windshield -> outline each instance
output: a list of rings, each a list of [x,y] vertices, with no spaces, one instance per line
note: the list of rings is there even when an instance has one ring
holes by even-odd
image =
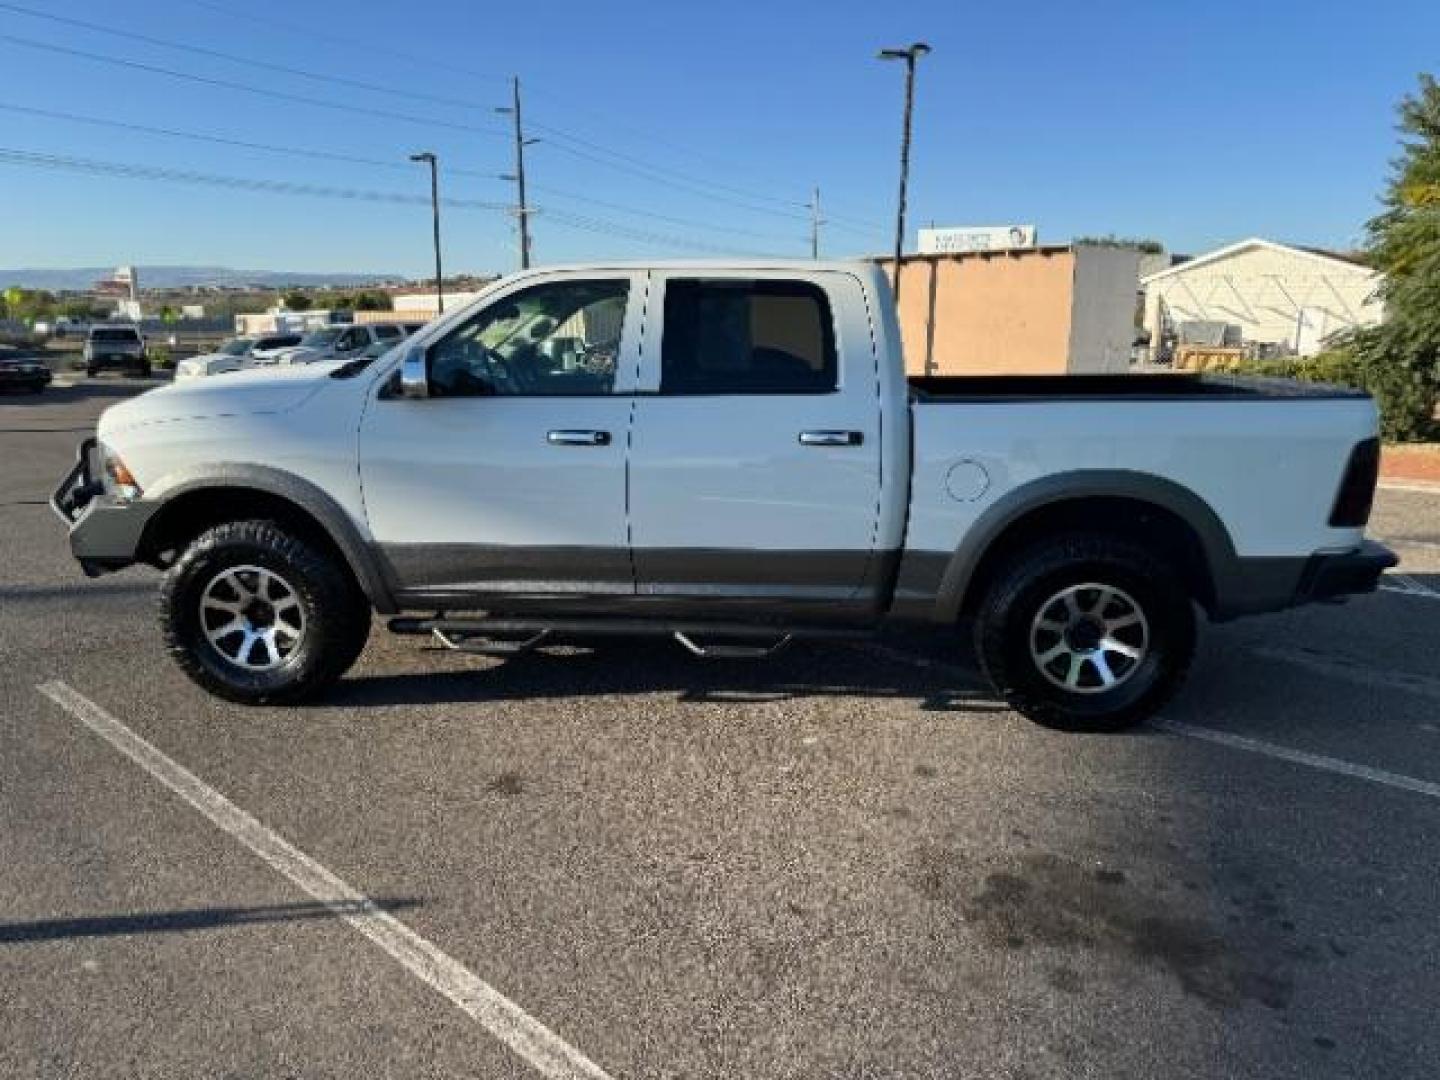
[[[224,343],[217,351],[221,354],[231,356],[238,356],[247,354],[253,345],[253,339],[245,338],[237,338]]]
[[[139,340],[139,335],[134,329],[124,328],[108,329],[96,329],[92,331],[92,340],[118,342],[134,342]]]
[[[323,347],[332,344],[345,328],[341,327],[328,327],[308,333],[300,342],[303,347]]]

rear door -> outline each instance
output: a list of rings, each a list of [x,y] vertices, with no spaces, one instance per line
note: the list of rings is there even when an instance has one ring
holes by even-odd
[[[873,561],[880,505],[880,410],[876,356],[861,283],[849,273],[710,273],[673,271],[653,275],[630,460],[630,529],[638,591],[653,598],[730,600],[748,607],[784,609],[817,601],[834,611],[842,601],[868,601],[876,589]]]
[[[431,397],[407,400],[383,387],[367,409],[360,431],[361,475],[369,527],[390,568],[393,583],[406,599],[434,601],[439,606],[485,606],[517,596],[575,602],[591,597],[634,597],[627,536],[625,460],[645,277],[622,272],[536,274],[520,280],[423,345],[429,361]]]

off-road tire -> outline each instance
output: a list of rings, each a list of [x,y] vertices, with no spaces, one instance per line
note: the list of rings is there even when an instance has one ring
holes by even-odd
[[[1114,732],[1131,727],[1158,711],[1182,685],[1193,657],[1196,633],[1194,602],[1180,577],[1168,563],[1133,541],[1097,533],[1071,533],[1055,537],[1017,553],[991,580],[979,605],[974,625],[976,651],[982,668],[998,693],[1018,712],[1043,726],[1070,731]],[[1141,610],[1147,625],[1147,648],[1126,677],[1112,688],[1080,692],[1055,684],[1042,669],[1032,637],[1036,621],[1051,599],[1072,587],[1093,582],[1120,590]],[[1062,675],[1069,667],[1064,657],[1057,664]]]
[[[167,650],[189,678],[215,695],[244,704],[287,704],[313,699],[338,680],[358,658],[367,640],[372,619],[368,601],[340,560],[270,520],[245,520],[218,525],[197,536],[167,572],[161,588],[159,610],[161,631]],[[279,575],[299,599],[305,626],[299,643],[274,669],[251,671],[230,660],[207,636],[200,607],[206,588],[229,568],[255,566]]]

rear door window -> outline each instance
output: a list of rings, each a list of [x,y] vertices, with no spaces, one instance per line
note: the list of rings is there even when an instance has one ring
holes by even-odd
[[[813,283],[797,281],[671,278],[665,285],[661,394],[696,395],[816,394],[837,389],[837,361],[833,320],[826,293]]]

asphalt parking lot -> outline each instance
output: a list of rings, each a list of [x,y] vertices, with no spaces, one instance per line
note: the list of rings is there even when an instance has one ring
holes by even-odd
[[[1405,559],[1377,596],[1207,629],[1191,684],[1156,726],[1118,737],[1065,736],[1034,727],[990,700],[959,641],[901,638],[870,644],[799,645],[769,662],[701,661],[663,642],[614,642],[593,650],[557,647],[506,662],[454,655],[377,631],[360,665],[323,706],[248,710],[205,696],[163,657],[153,619],[155,574],[138,570],[85,581],[45,500],[103,405],[138,388],[117,377],[0,403],[0,1076],[10,1077],[1321,1077],[1433,1077],[1440,1054],[1440,865],[1440,493],[1384,489],[1370,528]]]

